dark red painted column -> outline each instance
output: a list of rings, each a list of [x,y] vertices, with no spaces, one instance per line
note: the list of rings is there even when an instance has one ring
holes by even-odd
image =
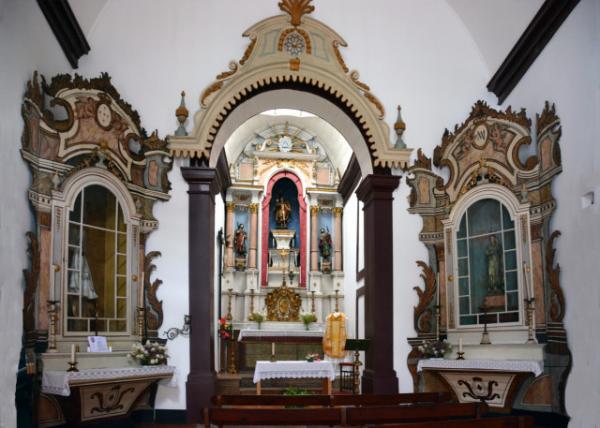
[[[400,177],[389,175],[369,175],[361,183],[356,192],[359,199],[364,205],[364,251],[365,273],[365,338],[371,341],[366,355],[365,368],[362,378],[362,393],[398,393],[398,380],[393,365],[393,262],[393,191],[398,187]]]
[[[215,205],[214,196],[219,190],[217,174],[215,169],[200,167],[181,167],[182,174],[189,187],[189,312],[191,316],[190,349],[190,371],[186,383],[187,417],[189,423],[200,423],[202,419],[202,408],[210,406],[210,397],[215,394],[214,346],[213,329],[215,320],[213,306],[215,227]]]

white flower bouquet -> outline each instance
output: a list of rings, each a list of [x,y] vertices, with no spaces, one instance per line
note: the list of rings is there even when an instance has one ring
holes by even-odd
[[[166,364],[168,356],[167,351],[167,347],[157,342],[150,342],[148,339],[145,344],[135,343],[132,346],[131,352],[128,354],[128,358],[132,359],[142,365],[159,365]]]

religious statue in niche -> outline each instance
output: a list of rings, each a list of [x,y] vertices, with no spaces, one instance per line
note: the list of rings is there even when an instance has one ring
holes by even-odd
[[[289,222],[291,218],[292,208],[290,202],[284,199],[282,194],[279,194],[275,204],[275,220],[278,227],[282,229],[287,229]]]
[[[246,256],[246,242],[247,234],[244,229],[244,224],[239,224],[235,232],[234,239],[234,246],[237,256]]]
[[[488,283],[487,285],[488,295],[503,294],[503,285],[502,246],[495,235],[491,235],[489,238],[489,243],[486,249],[487,266],[488,276]]]
[[[244,228],[244,225],[240,223],[234,233],[234,238],[233,243],[236,256],[235,259],[235,266],[237,270],[244,270],[246,267],[246,244],[247,234]]]
[[[331,259],[332,243],[331,236],[328,229],[322,228],[320,229],[319,246],[319,251],[322,259],[321,264],[321,270],[326,273],[329,273],[331,270]]]

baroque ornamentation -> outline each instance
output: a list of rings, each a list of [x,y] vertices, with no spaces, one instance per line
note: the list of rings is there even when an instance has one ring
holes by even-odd
[[[313,1],[311,0],[284,0],[278,3],[278,5],[281,10],[289,14],[291,18],[291,24],[294,26],[299,26],[301,23],[301,19],[303,15],[312,13],[315,9],[313,5],[309,4]]]
[[[93,393],[90,397],[92,399],[96,398],[99,404],[91,409],[90,413],[108,413],[124,409],[124,404],[122,404],[122,400],[126,393],[134,393],[135,388],[131,387],[125,389],[121,392],[121,385],[116,385],[108,391],[104,393],[98,392]]]
[[[553,322],[562,322],[565,311],[565,301],[559,278],[560,272],[560,266],[558,263],[554,268],[554,259],[556,250],[554,248],[554,240],[561,235],[561,231],[555,230],[550,236],[547,242],[546,251],[546,269],[551,289],[551,300],[550,315]]]
[[[150,278],[156,268],[156,267],[152,262],[156,257],[160,257],[161,253],[158,251],[150,251],[144,258],[144,282],[143,286],[145,291],[145,299],[150,308],[146,308],[146,326],[149,331],[157,332],[163,322],[163,315],[162,300],[159,301],[157,297],[157,291],[162,283],[162,280],[156,278],[151,284]]]
[[[272,321],[299,321],[299,315],[302,302],[300,295],[286,286],[282,285],[282,286],[267,294],[266,300],[267,316],[267,320]]]
[[[433,312],[430,306],[434,298],[436,291],[436,279],[435,274],[429,265],[423,261],[416,261],[417,265],[422,269],[422,273],[420,275],[424,282],[424,290],[419,287],[412,287],[417,292],[419,299],[418,305],[414,309],[414,326],[417,332],[426,334],[432,332],[432,324]]]
[[[493,400],[500,397],[499,393],[494,392],[494,387],[498,387],[498,382],[494,380],[489,380],[486,386],[481,377],[473,376],[472,381],[458,380],[457,384],[461,386],[465,386],[468,391],[462,393],[463,397],[469,397],[476,400],[480,400],[482,403]]]

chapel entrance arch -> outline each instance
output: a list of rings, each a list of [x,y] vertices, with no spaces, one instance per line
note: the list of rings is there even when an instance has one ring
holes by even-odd
[[[218,171],[228,171],[220,163],[220,155],[230,134],[252,116],[268,109],[291,108],[310,112],[320,116],[339,130],[354,150],[363,178],[356,192],[364,205],[365,335],[371,342],[367,353],[362,381],[363,392],[388,393],[398,392],[398,381],[393,366],[393,251],[392,195],[399,183],[399,177],[390,174],[390,167],[406,167],[411,149],[397,149],[392,146],[384,108],[368,86],[359,80],[358,72],[349,70],[338,48],[347,44],[338,34],[324,24],[305,15],[313,11],[314,7],[304,0],[283,0],[278,6],[289,15],[275,16],[259,22],[243,34],[251,39],[242,59],[231,63],[229,71],[220,74],[200,95],[200,108],[194,115],[194,126],[189,136],[184,126],[187,110],[183,102],[176,114],[181,125],[174,136],[169,136],[169,148],[173,156],[191,158],[190,167],[181,167],[183,176],[189,186],[189,300],[191,319],[190,350],[190,369],[186,386],[189,422],[202,421],[201,408],[210,406],[210,397],[215,394],[214,350],[214,298],[215,240],[214,195],[221,191],[228,178]],[[287,37],[305,40],[288,50]]]

